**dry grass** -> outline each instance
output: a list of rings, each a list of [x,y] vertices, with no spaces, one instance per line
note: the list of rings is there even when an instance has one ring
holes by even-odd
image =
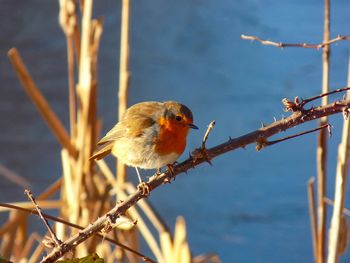
[[[78,229],[62,222],[66,221],[81,227],[85,226],[112,208],[116,200],[125,199],[127,195],[136,190],[133,185],[126,181],[126,169],[118,165],[118,177],[114,176],[107,164],[102,160],[97,163],[89,161],[97,141],[100,128],[100,121],[97,117],[97,91],[98,87],[97,66],[99,44],[103,29],[102,19],[92,19],[93,0],[84,0],[83,5],[78,6],[76,1],[70,0],[60,0],[60,11],[59,18],[60,24],[66,36],[67,54],[70,132],[67,131],[42,94],[25,66],[17,49],[13,48],[9,51],[8,55],[23,87],[61,145],[61,158],[64,175],[41,194],[37,196],[38,204],[43,210],[54,209],[58,211],[61,223],[54,222],[55,233],[60,240],[65,240],[72,235],[77,233]],[[127,214],[128,218],[105,234],[105,240],[101,242],[101,238],[96,236],[87,240],[76,248],[68,257],[82,257],[96,252],[108,262],[140,262],[143,255],[134,251],[140,251],[140,238],[144,239],[152,252],[151,258],[155,258],[157,262],[221,262],[216,255],[199,256],[193,260],[187,240],[184,218],[179,218],[176,223],[174,236],[169,232],[169,228],[153,209],[146,200],[142,200],[138,205],[129,209]],[[27,227],[29,213],[4,207],[0,211],[9,213],[9,219],[0,229],[1,244],[0,251],[1,255],[16,262],[38,262],[43,257],[45,249],[41,241],[44,238],[37,233],[29,233]],[[121,117],[127,106],[128,83],[130,74],[128,68],[129,48],[129,26],[130,0],[123,0],[121,31],[120,79],[119,90],[119,112]],[[33,209],[33,204],[28,202],[11,204],[26,208]],[[60,200],[51,200],[52,195],[59,192]],[[25,183],[18,177],[11,177],[21,184]],[[114,245],[120,243],[132,249]],[[77,71],[77,80],[74,79]]]

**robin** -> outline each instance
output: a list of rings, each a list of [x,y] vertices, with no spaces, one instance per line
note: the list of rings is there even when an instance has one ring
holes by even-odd
[[[199,128],[193,124],[193,116],[191,110],[183,104],[173,101],[165,102],[142,102],[134,105],[127,109],[123,117],[97,144],[102,146],[93,155],[90,159],[101,159],[111,153],[121,161],[129,166],[135,167],[140,183],[140,187],[143,183],[138,168],[147,169],[159,169],[166,165],[171,170],[173,164],[183,152],[186,146],[186,139],[190,128],[195,129]]]

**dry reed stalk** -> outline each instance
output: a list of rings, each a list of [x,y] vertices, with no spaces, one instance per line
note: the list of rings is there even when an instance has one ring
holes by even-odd
[[[69,105],[70,119],[69,117],[70,123],[70,133],[72,142],[76,141],[75,140],[76,134],[76,104],[75,83],[75,76],[74,63],[75,65],[74,58],[74,42],[72,34],[70,34],[66,36],[67,46],[67,54],[68,76],[68,85],[69,101]]]
[[[13,249],[16,236],[14,233],[16,233],[18,225],[14,225],[12,224],[10,229],[2,236],[2,240],[0,248],[0,253],[2,257],[6,258],[10,258],[12,254],[12,251]],[[9,221],[19,218],[21,218],[21,212],[19,211],[10,211],[9,217]]]
[[[158,232],[159,233],[161,233],[165,231],[169,231],[169,228],[159,215],[158,215],[156,211],[146,199],[143,199],[138,202],[138,205],[140,208],[144,213]],[[136,190],[135,186],[130,183],[126,183],[125,186],[125,190],[130,194],[134,193],[137,189]]]
[[[201,255],[197,256],[192,259],[192,263],[206,263],[210,262],[215,263],[221,263],[221,262],[218,256],[214,254],[208,254],[204,255]]]
[[[169,229],[162,220],[159,215],[157,215],[155,211],[146,200],[140,200],[138,205],[148,218],[154,227],[157,229],[158,233],[163,233]],[[145,240],[158,259],[160,254],[161,254],[156,242],[145,224],[142,219],[135,210],[131,212],[132,219],[137,219],[138,222],[136,227],[140,226],[141,230],[140,231],[143,236]],[[112,185],[116,185],[117,188],[118,198],[123,199],[127,197],[125,191],[120,189],[119,184],[116,184],[114,179],[113,174],[109,168],[103,160],[97,162],[102,172],[111,183]],[[130,183],[125,183],[123,188],[130,194],[136,191],[136,188]],[[158,258],[157,256],[155,253],[158,253]],[[138,225],[142,223],[142,226]]]
[[[43,245],[44,244],[39,243],[37,247],[35,249],[28,261],[28,263],[35,263],[39,262],[40,258],[42,257],[42,253],[44,252],[45,248]]]
[[[173,246],[172,237],[170,233],[171,232],[165,231],[159,233],[160,242],[160,246],[165,259],[171,259],[171,258],[173,254]],[[167,263],[171,263],[171,261],[169,262],[165,262]]]
[[[325,260],[325,253],[326,231],[326,205],[324,201],[326,194],[326,185],[327,163],[327,134],[325,130],[320,130],[318,139],[317,154],[317,184],[318,194],[317,198],[318,202],[318,225],[317,236],[317,263],[323,263]],[[323,70],[322,75],[322,93],[325,93],[329,91],[329,65],[330,45],[323,46],[322,61]],[[323,42],[328,42],[330,38],[330,0],[325,0],[324,9],[324,31]],[[324,125],[328,122],[328,118],[326,116],[320,119],[320,126]],[[322,98],[322,105],[328,104],[328,96]]]
[[[96,247],[96,254],[98,254],[100,258],[103,258],[105,263],[111,263],[115,262],[115,258],[113,254],[113,252],[110,246],[107,246],[102,243]],[[117,260],[116,262],[118,262]]]
[[[158,262],[163,263],[161,262],[166,262],[164,258],[160,248],[157,243],[157,242],[149,229],[147,225],[135,207],[130,207],[128,210],[128,214],[131,216],[132,220],[137,220],[137,222],[136,226],[140,233],[143,237],[156,258]],[[122,200],[124,200],[128,198],[127,194],[123,191],[118,191],[118,198]]]
[[[131,244],[131,246],[138,250],[140,249],[140,245],[139,236],[138,232],[136,228],[133,228],[128,231],[129,242],[127,243]],[[127,252],[127,254],[129,257],[129,259],[130,263],[138,263],[139,261],[139,259],[135,254]]]
[[[308,193],[309,208],[310,218],[311,227],[312,237],[313,253],[314,257],[316,263],[317,261],[317,225],[316,206],[314,188],[315,179],[313,176],[308,182],[308,187],[307,185]]]
[[[30,97],[42,116],[49,126],[63,147],[67,149],[72,156],[77,157],[77,151],[70,141],[69,135],[59,119],[53,111],[39,90],[31,77],[22,60],[16,48],[11,48],[8,53],[8,55],[16,73],[17,73],[22,85],[29,96]]]
[[[32,247],[33,249],[34,243],[35,242],[40,243],[42,239],[42,238],[39,234],[34,232],[35,233],[32,233],[26,241],[23,249],[20,254],[19,259],[21,260],[25,260],[29,258]]]
[[[116,180],[113,174],[110,169],[106,163],[103,159],[96,161],[100,170],[105,177],[108,183],[114,187],[118,188],[118,185]]]
[[[18,216],[15,216],[10,212],[9,218],[6,223],[4,223],[0,229],[0,236],[1,238],[9,232],[14,232],[15,227],[19,225],[19,221],[23,219]],[[0,251],[1,253],[1,249]]]
[[[37,200],[43,200],[47,199],[53,195],[59,190],[62,185],[62,179],[60,178],[58,179],[48,187],[39,195],[38,194]]]
[[[188,245],[186,235],[186,228],[185,221],[183,217],[178,217],[176,221],[174,234],[173,247],[173,255],[169,258],[166,260],[173,260],[174,263],[190,263],[191,261],[191,254]]]
[[[5,233],[9,232],[13,232],[13,226],[15,226],[19,225],[19,221],[23,220],[27,215],[23,215],[20,219],[20,217],[15,217],[9,220],[4,224],[2,226],[0,229],[0,237],[4,235]],[[45,188],[44,192],[39,195],[37,199],[40,200],[44,200],[52,196],[59,188],[61,184],[61,180],[59,179],[51,185],[46,189]]]
[[[62,204],[61,200],[40,200],[39,202],[38,200],[38,205],[46,209],[56,209],[61,207],[62,205]],[[30,202],[12,202],[14,203],[9,203],[9,205],[19,206],[25,208],[33,208],[33,204]],[[0,207],[0,212],[7,211],[11,211],[11,209],[4,207]]]
[[[130,76],[129,67],[129,43],[130,11],[130,0],[122,0],[121,26],[120,47],[120,53],[119,76],[119,86],[118,99],[119,97],[118,108],[119,120],[123,117],[125,110],[126,112],[128,101],[128,92]],[[118,185],[122,186],[126,179],[126,174],[127,168],[123,163],[118,160],[117,163],[117,175]]]
[[[130,247],[134,247],[133,248],[138,246],[138,239],[136,243],[132,242],[134,241],[134,232],[136,235],[136,232],[132,230],[128,230],[126,235],[122,232],[118,231],[112,231],[116,234],[117,238],[121,243],[126,244]],[[135,257],[135,254],[129,253],[128,251],[120,250],[117,248],[115,248],[114,253],[115,255],[116,253],[116,260],[119,259],[119,261],[124,262],[134,263],[135,262],[139,262],[139,258]]]
[[[350,118],[345,119],[343,124],[342,139],[339,145],[338,150],[338,156],[337,169],[335,181],[335,191],[333,211],[330,228],[328,246],[328,255],[327,262],[330,263],[338,262],[340,254],[341,254],[339,250],[340,244],[340,237],[342,230],[342,219],[345,201],[346,193],[346,189],[348,173],[349,157],[349,150],[350,142],[349,144],[350,132]],[[350,59],[349,57],[348,72],[348,79],[347,81],[350,85]],[[347,93],[348,98],[350,95],[349,90]]]
[[[68,153],[65,149],[61,149],[61,159],[63,171],[63,178],[64,184],[61,193],[62,194],[61,198],[64,204],[70,204],[68,205],[63,205],[61,213],[64,215],[69,215],[75,213],[75,211],[78,211],[79,207],[79,202],[76,202],[76,196],[74,190],[74,180],[72,172],[73,168],[71,166],[71,161]],[[78,219],[74,219],[76,220],[71,222],[74,222]]]
[[[1,164],[0,165],[0,175],[1,175],[10,181],[24,188],[29,187],[30,184],[28,180],[27,180],[23,177],[19,175],[5,166]]]
[[[12,255],[15,258],[19,259],[21,255],[21,252],[27,241],[28,223],[27,217],[23,216],[26,214],[22,212],[20,212],[20,216],[21,220],[20,220],[15,233],[15,239]]]
[[[73,0],[59,0],[60,7],[59,16],[59,21],[63,31],[66,36],[67,51],[68,81],[69,106],[70,132],[72,143],[76,135],[76,102],[75,85],[75,81],[74,74],[75,76],[74,47],[74,32],[77,24],[76,7],[76,2]]]
[[[89,122],[88,131],[88,142],[86,149],[86,153],[88,157],[92,156],[95,146],[97,143],[97,129],[98,125],[97,114],[97,90],[98,86],[97,75],[97,71],[98,53],[100,45],[100,42],[103,30],[103,19],[97,19],[99,20],[94,19],[92,22],[92,33],[90,50],[91,56],[91,71],[92,79],[90,95],[88,117],[89,115],[88,124]],[[93,173],[94,162],[90,162],[88,159],[87,163],[86,172],[90,174],[94,174]],[[91,175],[85,179],[91,179],[92,177]],[[89,184],[89,182],[86,183]]]
[[[91,71],[91,55],[90,51],[91,37],[91,24],[92,8],[93,0],[85,0],[82,12],[82,24],[81,41],[78,83],[77,88],[77,92],[80,104],[79,105],[77,117],[77,138],[76,143],[80,154],[75,169],[73,182],[75,199],[79,204],[78,209],[70,215],[72,220],[69,221],[76,223],[89,220],[85,217],[84,220],[81,216],[87,214],[83,214],[83,209],[81,209],[81,199],[84,192],[83,186],[84,176],[84,172],[86,172],[86,165],[89,157],[86,149],[89,143],[87,133],[89,126],[88,122],[89,118],[89,107],[91,87],[92,80]]]

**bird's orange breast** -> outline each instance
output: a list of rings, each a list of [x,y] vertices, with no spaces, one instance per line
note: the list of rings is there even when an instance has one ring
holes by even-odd
[[[189,128],[176,122],[175,120],[169,120],[162,117],[159,122],[160,127],[159,134],[158,138],[156,138],[155,143],[155,150],[158,154],[163,155],[167,154],[172,153],[182,154],[186,146],[186,138],[189,132]]]

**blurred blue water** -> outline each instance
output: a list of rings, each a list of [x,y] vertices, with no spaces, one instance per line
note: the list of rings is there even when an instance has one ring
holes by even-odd
[[[323,1],[283,0],[187,1],[183,0],[173,1],[148,0],[133,2],[132,8],[130,104],[146,100],[179,100],[193,109],[196,124],[202,129],[191,132],[186,153],[199,145],[207,124],[215,118],[217,124],[208,141],[208,147],[226,141],[229,136],[236,137],[259,128],[261,122],[269,123],[283,115],[281,98],[306,97],[318,94],[321,86],[321,51],[301,49],[280,49],[240,40],[240,34],[250,34],[277,41],[318,43],[322,41],[323,21]],[[213,160],[214,167],[205,164],[179,177],[172,185],[163,187],[154,192],[150,199],[161,215],[173,226],[177,216],[182,215],[186,218],[189,242],[194,254],[212,251],[218,253],[224,262],[312,262],[312,255],[306,187],[308,179],[316,174],[315,161],[316,134],[312,134],[256,152],[253,147],[229,153]],[[18,47],[36,82],[62,120],[68,125],[68,118],[65,39],[57,23],[58,4],[51,1],[20,1],[0,0],[1,23],[0,62],[2,86],[0,90],[0,118],[3,127],[0,131],[0,161],[28,179],[34,192],[39,192],[61,174],[60,148],[20,86],[6,57],[7,50],[13,46]],[[116,119],[117,100],[120,3],[113,1],[95,1],[94,17],[105,16],[105,22],[99,64],[100,95],[99,110],[104,122],[103,131],[109,131]],[[331,70],[331,88],[345,87],[348,55],[348,42],[332,45]],[[332,36],[350,34],[348,19],[350,8],[347,0],[332,3]],[[329,173],[329,196],[332,197],[332,188],[335,171],[336,150],[341,130],[341,116],[329,120],[335,126],[334,135],[330,140]],[[7,181],[1,180],[1,202],[23,200],[22,189]],[[316,122],[291,130],[292,133],[314,127]],[[348,255],[341,259],[345,262],[350,260]]]

